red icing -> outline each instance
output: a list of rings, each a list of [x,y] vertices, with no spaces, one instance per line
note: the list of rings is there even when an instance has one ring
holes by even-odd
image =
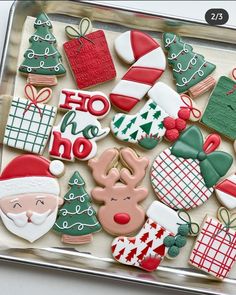
[[[126,80],[135,82],[145,84],[152,86],[156,81],[163,74],[163,70],[153,68],[143,67],[136,67],[134,66],[129,69],[127,73],[123,76],[122,80]]]
[[[145,242],[147,241],[145,240],[147,240],[149,236],[149,232],[145,232],[147,233],[144,233],[142,237],[141,236],[140,241]]]
[[[124,254],[125,248],[124,248],[118,252],[120,253],[114,257],[116,258],[114,259],[119,260],[122,255]]]
[[[131,97],[112,93],[111,95],[110,93],[110,99],[112,103],[113,104],[118,108],[124,111],[129,112],[139,101],[138,99]]]
[[[125,258],[126,258],[126,261],[131,261],[134,256],[136,255],[137,251],[137,247],[133,249],[132,249]]]
[[[221,137],[217,134],[210,134],[206,139],[204,143],[203,148],[204,152],[208,154],[211,153],[216,150],[216,148],[220,145],[221,141]]]
[[[164,127],[169,130],[175,128],[175,119],[171,117],[166,117],[165,119],[164,117],[163,123]]]
[[[218,184],[215,188],[216,189],[221,191],[227,194],[228,194],[233,197],[236,197],[236,183],[233,182],[227,179],[223,181]]]
[[[127,224],[130,220],[130,215],[126,213],[118,213],[114,215],[114,221],[119,224]]]
[[[186,108],[181,108],[183,109],[180,109],[178,113],[178,117],[186,121],[189,120],[190,116],[190,110]]]
[[[90,100],[88,102],[88,111],[93,115],[97,116],[101,116],[107,113],[107,112],[109,108],[109,103],[105,97],[101,95],[93,95],[95,96],[91,96]],[[103,103],[103,109],[102,109],[99,111],[98,111],[93,108],[93,104],[95,101],[99,101]]]
[[[183,131],[186,127],[186,123],[183,119],[177,118],[175,121],[175,128],[179,131]]]
[[[163,257],[165,254],[165,245],[163,244],[159,246],[153,250],[153,251]]]
[[[80,137],[76,139],[73,145],[73,153],[75,157],[79,159],[83,159],[85,158],[91,153],[92,149],[92,143],[88,139],[81,137]]]
[[[53,135],[53,140],[52,147],[49,153],[50,153],[51,156],[60,157],[69,160],[71,159],[71,151],[72,145],[69,139],[61,137],[61,133],[56,131],[54,131],[52,137]],[[60,151],[60,147],[63,146],[63,152],[61,155]]]
[[[162,228],[156,233],[155,237],[160,239],[164,233],[166,231],[164,230],[166,229]]]
[[[131,41],[132,49],[134,54],[135,60],[139,59],[141,57],[151,51],[159,47],[160,45],[152,38],[148,35],[142,32],[133,30],[132,32],[131,30]]]
[[[162,258],[158,256],[151,256],[147,257],[140,262],[140,267],[144,269],[145,270],[150,272],[156,270],[161,262],[162,260]]]
[[[167,140],[172,141],[170,142],[177,140],[179,137],[179,131],[176,129],[172,129],[170,130],[166,130],[165,136]]]

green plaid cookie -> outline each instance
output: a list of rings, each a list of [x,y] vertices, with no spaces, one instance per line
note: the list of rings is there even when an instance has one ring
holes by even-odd
[[[11,147],[38,154],[42,154],[45,147],[48,139],[56,116],[57,108],[49,105],[38,103],[36,107],[31,101],[23,98],[19,98],[15,97],[12,101],[5,130],[4,140],[4,144],[5,144]]]

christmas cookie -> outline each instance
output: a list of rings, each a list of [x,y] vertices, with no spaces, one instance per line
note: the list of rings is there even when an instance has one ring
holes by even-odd
[[[222,76],[218,81],[210,97],[202,118],[201,122],[207,126],[213,129],[232,140],[236,140],[236,82],[226,76]],[[236,78],[236,70],[235,72],[235,80]]]
[[[188,214],[188,219],[181,217],[181,215],[160,202],[154,201],[147,210],[147,219],[141,230],[139,232],[135,237],[123,237],[125,236],[118,237],[113,240],[111,248],[113,257],[119,262],[123,264],[135,266],[150,272],[156,270],[163,259],[166,256],[173,258],[179,254],[179,249],[183,247],[186,243],[186,238],[188,234],[197,234],[198,230],[198,225],[192,223]]]
[[[151,182],[154,190],[159,199],[173,209],[185,209],[187,210],[199,206],[206,202],[212,194],[216,183],[227,173],[233,161],[232,157],[230,154],[220,151],[214,151],[220,144],[221,140],[219,136],[215,134],[209,135],[204,142],[200,129],[196,126],[191,126],[181,134],[180,138],[176,141],[172,147],[165,150],[154,160],[151,170]]]
[[[227,208],[231,210],[236,208],[236,175],[234,174],[219,182],[215,187],[215,189],[216,195],[221,204]]]
[[[62,242],[70,244],[81,244],[88,243],[92,241],[92,233],[99,231],[101,227],[96,217],[96,213],[91,205],[91,199],[84,187],[85,183],[83,179],[80,175],[78,171],[75,171],[71,177],[69,181],[70,190],[69,190],[64,197],[64,202],[63,206],[59,209],[58,216],[55,224],[53,228],[56,232],[62,233]]]
[[[43,86],[43,85],[52,86],[57,84],[57,76],[65,75],[66,71],[61,61],[61,55],[56,48],[56,41],[55,36],[51,33],[52,25],[48,17],[45,13],[40,13],[37,17],[34,23],[34,27],[36,30],[29,40],[31,45],[26,51],[24,55],[24,60],[19,69],[20,73],[24,74],[28,76],[27,82],[34,85]]]
[[[129,64],[133,64],[128,71],[118,83],[112,91],[110,95],[110,99],[113,105],[124,112],[129,112],[146,94],[159,78],[160,78],[164,71],[166,66],[166,60],[163,51],[158,42],[148,35],[139,31],[128,31],[121,34],[115,41],[115,49],[119,57],[125,62]]]
[[[188,92],[192,97],[196,97],[202,94],[210,89],[214,87],[215,81],[213,77],[209,75],[215,70],[216,66],[213,64],[206,61],[203,56],[194,52],[192,46],[186,43],[178,36],[172,33],[164,33],[163,40],[165,48],[168,52],[167,60],[169,64],[172,68],[173,76],[176,81],[177,91],[179,93],[184,93]]]
[[[145,215],[144,210],[137,204],[147,197],[148,191],[146,188],[138,186],[142,179],[144,178],[149,161],[146,157],[139,157],[131,148],[123,148],[119,149],[111,148],[106,150],[97,158],[91,160],[87,163],[92,170],[93,176],[99,186],[93,189],[91,194],[94,200],[104,204],[99,208],[98,217],[100,222],[104,230],[113,235],[118,235],[122,234],[129,235],[141,227],[144,221]],[[121,169],[117,168],[122,165]]]
[[[63,163],[57,160],[51,162],[42,157],[28,154],[16,157],[5,167],[0,177],[0,215],[3,223],[10,232],[32,243],[48,232],[53,226],[56,220],[58,207],[63,201],[60,197],[60,188],[55,176],[59,176],[63,174],[64,167]]]
[[[190,256],[189,263],[193,266],[219,279],[225,279],[233,266],[235,262],[236,252],[236,215],[234,214],[231,215],[229,211],[222,206],[218,211],[218,220],[214,217],[207,215],[202,225],[199,236],[198,236]]]
[[[71,110],[86,112],[92,115],[98,119],[102,119],[103,118],[109,113],[110,109],[110,102],[107,96],[103,93],[99,91],[94,91],[92,92],[79,90],[67,89],[62,89],[60,93],[59,104],[59,108],[66,111]]]
[[[76,83],[79,89],[87,88],[106,82],[115,78],[116,72],[111,55],[109,50],[104,31],[100,30],[87,34],[88,31],[91,25],[90,21],[86,18],[81,20],[78,30],[73,27],[69,26],[66,27],[66,34],[73,39],[63,44],[64,50],[74,77]]]
[[[139,110],[137,114],[132,115],[128,115],[120,113],[114,116],[111,123],[111,129],[114,135],[120,140],[136,144],[146,149],[152,149],[161,141],[164,135],[168,140],[173,141],[179,137],[180,132],[186,128],[186,120],[196,121],[200,119],[201,113],[196,107],[191,98],[184,94],[179,94],[162,82],[157,82],[148,92],[149,99],[141,110]]]
[[[102,128],[100,123],[95,117],[88,113],[81,111],[77,111],[71,110],[65,114],[58,125],[53,127],[49,145],[49,155],[63,160],[74,161],[75,158],[79,160],[87,160],[94,157],[97,151],[97,146],[96,141],[97,141],[103,138],[109,133],[110,129],[108,128]]]
[[[32,85],[28,84],[25,87],[25,95],[28,99],[15,97],[12,100],[4,135],[4,144],[22,150],[38,154],[42,154],[47,143],[57,112],[57,108],[49,105],[45,104],[50,98],[52,92],[50,88],[43,88],[37,94],[37,90]]]

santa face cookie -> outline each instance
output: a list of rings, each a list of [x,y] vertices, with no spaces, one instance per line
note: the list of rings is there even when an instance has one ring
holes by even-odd
[[[5,168],[0,177],[0,216],[6,228],[14,234],[32,243],[48,232],[54,224],[57,216],[58,206],[64,201],[59,198],[60,192],[60,188],[55,176],[60,176],[63,172],[64,167],[63,163],[57,160],[50,162],[45,158],[33,155],[24,155],[14,158]]]
[[[230,167],[233,160],[230,154],[220,151],[214,151],[219,145],[221,140],[219,136],[215,134],[209,135],[204,142],[200,129],[196,126],[191,126],[186,130],[174,144],[172,147],[165,150],[154,160],[151,170],[151,182],[154,190],[159,199],[173,209],[185,209],[187,210],[199,206],[207,201],[212,194],[214,189],[214,185],[218,182],[220,178],[226,174]]]
[[[100,157],[90,160],[88,164],[92,171],[93,176],[99,186],[93,189],[91,194],[94,200],[98,202],[103,203],[98,211],[98,218],[104,230],[113,235],[118,235],[122,234],[129,235],[142,226],[145,216],[144,210],[137,204],[147,197],[148,192],[146,188],[138,186],[139,182],[144,178],[149,161],[146,157],[139,157],[131,148],[123,148],[119,150],[112,148],[104,151]],[[116,168],[118,163],[124,167],[120,169]]]

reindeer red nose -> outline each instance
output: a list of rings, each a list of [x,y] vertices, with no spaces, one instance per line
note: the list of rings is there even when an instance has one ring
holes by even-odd
[[[127,224],[130,220],[130,215],[126,213],[118,213],[113,216],[115,217],[113,217],[115,222],[119,224]]]

